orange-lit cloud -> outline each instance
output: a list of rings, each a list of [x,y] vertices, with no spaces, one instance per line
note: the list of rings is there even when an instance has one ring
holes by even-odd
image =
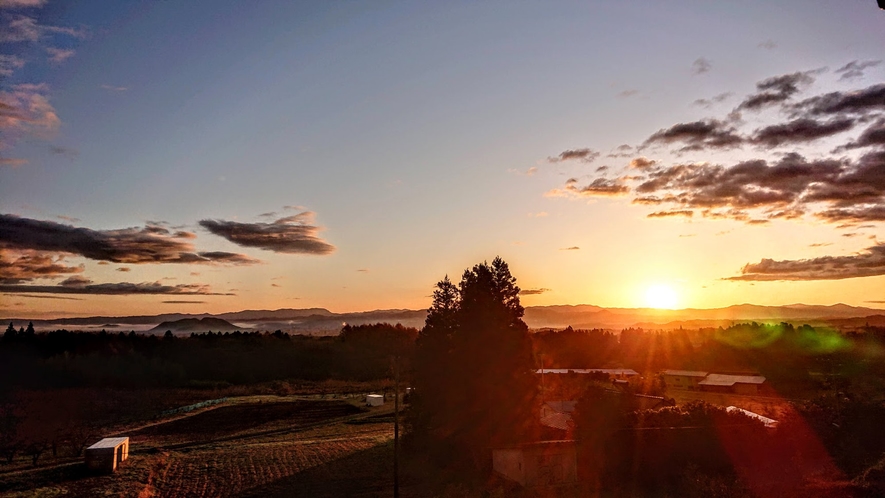
[[[313,224],[314,212],[305,211],[298,214],[282,218],[270,223],[257,222],[251,223],[208,219],[202,220],[198,223],[210,232],[241,246],[258,248],[280,253],[326,255],[335,251],[335,247],[320,238],[318,234],[321,228]]]

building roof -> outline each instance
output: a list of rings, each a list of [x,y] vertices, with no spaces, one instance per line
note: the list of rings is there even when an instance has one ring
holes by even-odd
[[[541,418],[540,422],[542,425],[553,428],[563,430],[569,430],[573,421],[572,417],[570,413],[555,412]]]
[[[576,374],[604,373],[610,375],[638,376],[639,373],[631,369],[539,369],[535,373],[557,374],[578,373]]]
[[[772,429],[777,427],[778,421],[744,409],[739,408],[735,406],[730,406],[726,408],[727,412],[731,413],[738,412],[750,417],[756,419],[760,421],[764,424],[766,428],[772,428]]]
[[[718,374],[711,373],[702,381],[698,385],[724,386],[732,386],[735,384],[754,384],[758,385],[762,384],[766,381],[765,377],[758,375],[738,375]]]
[[[708,374],[708,372],[700,371],[678,370],[664,370],[663,373],[665,375],[677,376],[696,377],[706,377]]]
[[[88,447],[87,449],[114,448],[128,441],[130,439],[127,437],[114,437],[112,438],[105,438]]]
[[[574,412],[577,402],[575,401],[549,401],[545,403],[548,407],[557,412],[562,413],[570,413]]]

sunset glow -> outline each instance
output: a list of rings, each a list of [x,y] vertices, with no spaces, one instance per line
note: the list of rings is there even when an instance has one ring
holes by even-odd
[[[875,93],[885,78],[881,17],[859,2],[726,4],[602,2],[512,5],[500,2],[419,4],[226,3],[207,16],[198,2],[118,3],[107,9],[86,2],[55,9],[53,1],[1,1],[0,54],[0,105],[11,117],[0,122],[0,316],[28,317],[224,312],[244,309],[323,308],[338,312],[380,309],[427,309],[430,283],[453,267],[500,254],[522,278],[526,306],[575,305],[717,308],[739,303],[782,305],[795,303],[883,307],[876,297],[885,286],[885,186],[872,180],[885,166],[879,146],[885,112]],[[678,295],[658,289],[645,296],[650,279],[679,279]],[[623,26],[642,36],[624,36]]]

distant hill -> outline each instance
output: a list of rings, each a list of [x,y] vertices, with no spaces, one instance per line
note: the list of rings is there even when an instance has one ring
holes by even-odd
[[[763,306],[748,304],[742,304],[722,308],[669,310],[645,308],[606,308],[590,305],[563,305],[526,307],[524,319],[530,328],[596,328],[618,330],[629,327],[656,328],[689,328],[727,326],[735,322],[790,322],[795,324],[828,325],[836,327],[855,328],[867,324],[881,326],[883,310],[839,304],[828,306],[796,304],[781,306]],[[427,310],[390,309],[359,312],[335,313],[323,308],[301,309],[247,310],[217,314],[171,314],[112,317],[106,316],[41,320],[24,318],[2,319],[5,323],[14,322],[18,327],[32,321],[39,332],[64,328],[75,330],[137,330],[153,333],[163,333],[167,330],[180,333],[242,330],[283,331],[294,334],[336,335],[345,323],[353,325],[384,322],[419,328],[423,326]]]
[[[147,331],[147,333],[154,334],[163,334],[167,331],[171,331],[175,334],[188,334],[194,332],[209,332],[207,331],[219,332],[248,331],[249,329],[235,325],[223,319],[211,317],[199,318],[188,318],[171,321],[166,321]]]

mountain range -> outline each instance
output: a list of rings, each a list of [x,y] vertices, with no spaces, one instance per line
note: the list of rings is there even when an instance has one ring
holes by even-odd
[[[592,305],[562,305],[526,307],[524,320],[532,329],[573,327],[586,329],[595,328],[620,330],[629,327],[650,329],[689,328],[727,326],[739,321],[776,322],[784,321],[796,324],[827,325],[843,328],[856,328],[866,325],[885,326],[885,310],[839,304],[827,306],[798,304],[781,306],[766,306],[742,304],[723,308],[705,309],[606,308]],[[302,309],[248,310],[215,314],[196,314],[170,313],[157,315],[76,317],[45,320],[30,319],[26,317],[1,319],[18,327],[32,321],[37,330],[53,330],[57,329],[125,331],[134,330],[151,333],[161,333],[173,329],[179,333],[189,332],[243,330],[278,330],[298,334],[335,335],[345,323],[354,325],[383,322],[395,323],[418,328],[423,326],[426,310],[391,309],[360,312],[335,313],[323,308]],[[202,321],[207,318],[218,319],[218,321]]]

